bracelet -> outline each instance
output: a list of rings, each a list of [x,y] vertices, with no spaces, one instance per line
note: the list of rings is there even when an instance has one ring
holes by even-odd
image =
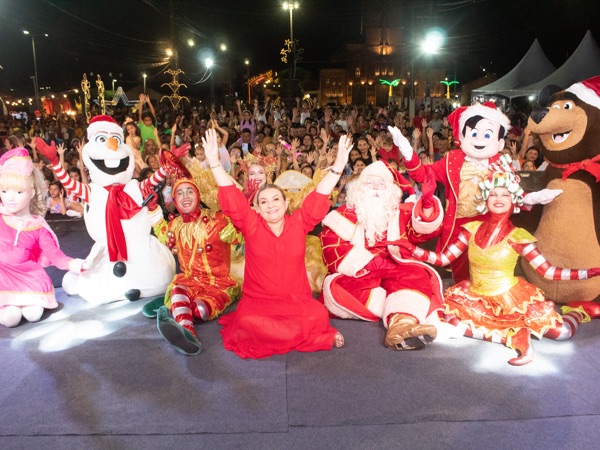
[[[344,171],[336,171],[332,168],[330,168],[329,171],[334,174],[339,176],[343,174],[341,173]]]
[[[210,169],[214,169],[217,168],[221,166],[220,162],[219,164],[218,164],[214,166],[209,166]]]

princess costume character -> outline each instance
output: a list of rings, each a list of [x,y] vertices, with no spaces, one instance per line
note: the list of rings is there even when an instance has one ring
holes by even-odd
[[[2,255],[0,259],[0,324],[9,327],[16,327],[23,318],[31,322],[39,321],[45,309],[53,309],[58,306],[52,282],[43,267],[53,265],[62,270],[69,270],[75,273],[82,273],[93,266],[93,262],[70,258],[59,249],[58,240],[42,216],[45,212],[43,197],[44,181],[40,172],[35,169],[26,149],[18,148],[9,151],[0,158],[0,216],[0,251]]]

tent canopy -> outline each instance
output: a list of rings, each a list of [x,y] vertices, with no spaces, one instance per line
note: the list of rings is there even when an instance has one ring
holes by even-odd
[[[524,87],[540,81],[556,71],[556,67],[550,62],[540,45],[538,39],[536,38],[528,51],[518,64],[506,75],[492,83],[472,91],[472,95],[499,95],[510,98],[525,95],[519,93],[520,89]]]
[[[600,50],[592,35],[590,30],[588,30],[578,47],[568,60],[557,70],[545,78],[531,85],[521,88],[520,96],[531,95],[538,96],[542,89],[546,86],[552,84],[557,85],[565,89],[578,82],[582,81],[600,74]]]

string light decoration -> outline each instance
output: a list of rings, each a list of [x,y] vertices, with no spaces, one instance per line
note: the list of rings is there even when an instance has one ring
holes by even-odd
[[[81,84],[84,99],[83,106],[85,110],[86,122],[89,123],[91,118],[90,101],[91,96],[90,91],[90,84],[85,73],[84,72]]]
[[[173,108],[177,109],[181,101],[185,100],[189,102],[189,98],[185,96],[179,96],[179,89],[183,87],[187,88],[187,85],[179,82],[178,78],[180,74],[186,74],[180,69],[169,69],[164,72],[166,74],[170,74],[173,78],[171,82],[162,84],[160,87],[167,86],[171,89],[172,93],[164,96],[160,99],[161,103],[164,99],[168,99],[170,101]]]
[[[98,101],[100,108],[101,113],[102,115],[106,114],[106,106],[104,96],[105,90],[104,83],[101,79],[101,77],[98,73],[96,83],[98,90]]]

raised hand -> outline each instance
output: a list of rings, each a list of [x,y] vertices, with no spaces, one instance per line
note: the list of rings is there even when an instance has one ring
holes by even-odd
[[[63,156],[65,154],[66,150],[65,146],[62,143],[57,146],[57,153],[60,155],[58,156]]]
[[[396,127],[388,126],[388,130],[392,136],[394,144],[399,148],[402,155],[405,161],[410,161],[414,154],[412,147],[406,137],[402,135],[401,131]]]
[[[249,203],[252,203],[254,199],[255,195],[260,187],[260,180],[255,179],[253,180],[248,180],[246,181],[246,185],[243,193]]]
[[[292,149],[293,152],[297,152],[299,147],[300,147],[300,141],[298,138],[294,138],[291,143]]]
[[[422,133],[420,129],[415,127],[412,134],[413,140],[414,143],[418,142],[421,138]]]
[[[435,206],[434,196],[434,192],[437,186],[435,180],[431,178],[427,177],[423,182],[421,187],[422,195],[422,205],[424,209],[431,208]]]
[[[353,142],[351,136],[345,135],[341,135],[338,146],[338,150],[335,161],[333,165],[335,170],[339,172],[343,171],[348,160],[349,154],[353,147]]]
[[[44,140],[39,137],[35,139],[36,144],[35,144],[38,151],[40,153],[48,159],[52,165],[56,165],[59,161],[56,146],[53,140],[49,146]]]
[[[191,143],[187,143],[177,148],[173,147],[171,150],[171,152],[175,157],[180,158],[184,157],[188,154],[191,147]]]
[[[202,138],[202,142],[206,157],[208,161],[210,166],[218,165],[220,161],[217,139],[217,132],[213,129],[208,129],[205,134],[205,137]]]

